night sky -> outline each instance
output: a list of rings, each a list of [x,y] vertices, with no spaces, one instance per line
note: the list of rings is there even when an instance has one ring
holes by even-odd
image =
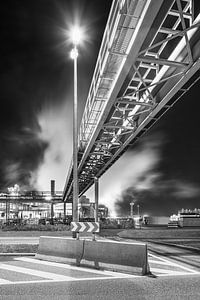
[[[1,16],[0,20],[1,40],[0,80],[1,96],[0,125],[0,190],[5,190],[9,187],[18,184],[22,190],[50,190],[50,179],[56,180],[56,189],[62,191],[72,155],[72,113],[73,91],[73,68],[72,61],[69,56],[71,46],[67,38],[67,31],[72,23],[79,19],[80,25],[84,27],[86,40],[80,48],[79,53],[78,72],[79,120],[82,114],[100,45],[112,0],[29,0],[7,1],[1,3]],[[122,157],[100,180],[100,201],[121,214],[128,214],[130,209],[130,202],[134,199],[135,203],[140,205],[141,212],[157,215],[169,215],[182,208],[200,208],[200,149],[199,124],[199,111],[198,106],[200,89],[198,81],[193,88],[183,97],[174,106],[135,146],[126,153]],[[88,195],[92,198],[93,192],[89,191]],[[196,5],[196,13],[199,11]]]

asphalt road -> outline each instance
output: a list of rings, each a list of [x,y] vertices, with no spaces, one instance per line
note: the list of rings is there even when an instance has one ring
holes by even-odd
[[[154,277],[142,276],[139,274],[133,275],[107,271],[100,271],[92,269],[74,267],[63,264],[51,263],[38,261],[33,258],[20,257],[22,258],[5,258],[0,263],[0,299],[31,299],[46,299],[89,300],[98,299],[105,300],[148,299],[153,299],[157,300],[166,299],[186,299],[199,300],[200,290],[200,273],[185,272],[185,275],[173,274],[167,273],[158,275]],[[150,258],[154,260],[161,258],[155,256]]]
[[[164,243],[152,240],[148,242],[149,256],[149,263],[152,276],[142,276],[140,271],[137,270],[134,274],[128,274],[106,270],[97,270],[89,268],[72,266],[64,264],[53,263],[45,261],[36,260],[34,256],[0,256],[0,299],[9,299],[13,300],[18,299],[44,299],[91,300],[95,299],[110,300],[142,299],[153,300],[171,300],[175,299],[200,300],[200,260],[199,258],[200,250],[192,248],[178,247]],[[19,237],[9,237],[0,238],[0,243],[13,243],[13,241],[24,244],[25,241],[32,243],[38,243],[39,237],[26,237],[23,238]]]

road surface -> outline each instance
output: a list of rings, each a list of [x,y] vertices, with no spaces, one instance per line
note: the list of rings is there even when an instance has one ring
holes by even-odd
[[[0,299],[47,299],[88,300],[99,299],[104,300],[149,299],[153,299],[157,300],[166,299],[190,299],[199,300],[200,290],[200,267],[197,265],[194,266],[180,262],[176,260],[178,256],[170,257],[160,254],[156,254],[156,246],[151,245],[153,251],[149,250],[149,262],[152,276],[142,276],[140,271],[137,270],[134,274],[128,274],[106,270],[100,270],[59,263],[38,260],[34,257],[20,256],[6,257],[0,256]],[[159,246],[157,252],[165,250]]]
[[[135,300],[152,300],[185,299],[200,300],[200,267],[199,250],[182,247],[176,247],[152,241],[148,243],[149,252],[148,257],[150,268],[152,275],[148,276],[141,276],[141,269],[133,274],[114,272],[107,270],[100,270],[59,263],[38,260],[33,256],[6,256],[0,255],[0,299],[9,299],[13,300],[22,299],[27,300],[35,299],[82,300],[124,300],[128,299]],[[18,244],[31,243],[29,244],[38,243],[40,237],[0,237],[0,243],[14,243]],[[121,240],[126,241],[126,239]]]

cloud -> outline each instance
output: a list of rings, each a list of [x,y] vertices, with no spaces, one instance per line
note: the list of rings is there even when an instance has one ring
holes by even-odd
[[[175,191],[174,189],[173,194],[176,198],[183,199],[183,198],[186,199],[198,196],[200,195],[200,188],[191,183],[178,181],[176,182],[175,183]]]
[[[140,144],[131,150],[127,152],[106,172],[100,180],[100,203],[102,203],[109,207],[110,211],[114,212],[116,209],[115,202],[120,198],[123,191],[127,189],[131,186],[136,186],[140,189],[150,188],[154,179],[159,176],[155,171],[156,168],[161,158],[160,148],[163,142],[163,137],[160,133],[149,137],[144,138]],[[94,201],[94,192],[92,187],[86,194],[88,197]]]
[[[35,178],[36,183],[36,187],[40,190],[50,190],[50,181],[55,179],[56,185],[56,190],[62,191],[64,186],[68,170],[72,155],[72,133],[71,114],[72,114],[70,105],[66,102],[58,106],[53,106],[53,105],[44,107],[38,116],[38,122],[40,126],[41,130],[38,136],[39,139],[48,143],[48,146],[45,152],[43,162],[39,166],[36,172],[31,175]]]
[[[200,189],[193,183],[182,181],[179,179],[169,179],[164,176],[160,174],[160,176],[154,177],[153,181],[149,180],[151,183],[150,185],[146,184],[146,178],[141,184],[137,184],[133,186],[129,186],[128,188],[123,190],[117,199],[116,203],[115,203],[118,214],[125,215],[130,215],[130,202],[134,201],[135,205],[140,205],[140,210],[142,214],[155,215],[160,215],[169,216],[175,213],[183,207],[193,209],[196,207],[196,202],[200,195]],[[146,175],[148,179],[148,174],[146,174]]]
[[[5,180],[9,183],[10,182],[18,182],[19,178],[19,170],[21,169],[20,167],[20,163],[18,162],[7,162],[7,165],[4,171],[4,176]]]

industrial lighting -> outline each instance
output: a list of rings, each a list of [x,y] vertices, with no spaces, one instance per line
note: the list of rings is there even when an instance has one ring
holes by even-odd
[[[82,39],[83,41],[84,35],[83,31],[80,27],[76,26],[73,26],[70,31],[70,39],[73,45],[76,46],[81,43]]]
[[[72,59],[74,59],[72,60],[77,59],[78,55],[78,51],[76,47],[72,49],[70,53],[71,60]]]
[[[49,195],[47,196],[45,196],[45,200],[47,201],[51,201],[52,199],[53,198]]]
[[[81,28],[77,26],[73,26],[70,31],[69,37],[73,47],[70,53],[70,55],[74,62],[74,87],[73,120],[73,198],[72,213],[73,221],[77,221],[79,220],[78,207],[79,185],[78,178],[78,111],[77,113],[78,108],[78,104],[77,85],[77,66],[78,50],[77,48],[83,39],[83,32]],[[76,234],[72,236],[76,238]],[[78,239],[78,234],[77,237]]]

